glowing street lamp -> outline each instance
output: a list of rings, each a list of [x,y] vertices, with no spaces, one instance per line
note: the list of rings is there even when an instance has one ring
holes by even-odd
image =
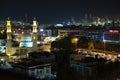
[[[77,43],[79,39],[77,38],[72,38],[72,43],[76,44],[75,45],[75,47],[77,47]]]
[[[72,41],[72,43],[77,43],[78,42],[78,38],[73,38]]]

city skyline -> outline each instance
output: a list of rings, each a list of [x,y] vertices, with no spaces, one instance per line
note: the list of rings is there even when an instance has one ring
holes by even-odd
[[[120,1],[112,0],[105,0],[107,1],[101,0],[97,1],[93,0],[69,0],[71,1],[65,0],[60,0],[58,1],[54,0],[48,1],[46,0],[42,1],[36,0],[32,1],[34,0],[27,1],[29,0],[23,1],[25,0],[18,0],[4,1],[2,0],[0,4],[0,11],[1,9],[0,17],[1,21],[2,19],[6,19],[8,16],[12,19],[17,20],[21,20],[25,21],[26,20],[30,20],[34,18],[32,17],[36,17],[39,22],[42,23],[53,23],[69,19],[72,17],[74,17],[79,20],[83,18],[85,14],[91,14],[92,16],[109,17],[119,17],[120,12],[119,9],[119,3]]]

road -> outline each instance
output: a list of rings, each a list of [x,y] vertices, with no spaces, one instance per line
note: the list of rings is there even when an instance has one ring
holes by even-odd
[[[117,56],[118,58],[118,53],[108,51],[98,50],[94,50],[90,51],[86,49],[78,49],[78,54],[82,54],[80,53],[84,54],[89,57],[95,57],[95,55],[98,55],[99,58],[103,58],[114,62],[114,61],[118,60]],[[120,61],[120,60],[119,59],[119,61]]]

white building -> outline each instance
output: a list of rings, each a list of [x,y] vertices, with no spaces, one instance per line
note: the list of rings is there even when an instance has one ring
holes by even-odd
[[[34,78],[39,79],[49,79],[47,80],[51,79],[54,79],[56,76],[56,74],[52,74],[51,68],[51,64],[47,64],[35,65],[33,67],[33,63],[32,65],[25,65],[27,66],[23,65],[13,65],[14,69],[19,73],[22,73]]]

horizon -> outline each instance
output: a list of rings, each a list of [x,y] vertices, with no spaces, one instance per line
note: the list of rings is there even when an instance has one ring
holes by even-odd
[[[45,1],[41,0],[42,1],[38,0],[24,0],[10,0],[12,1],[6,0],[8,1],[1,0],[0,7],[1,12],[0,15],[1,16],[0,19],[7,19],[6,17],[10,16],[12,18],[10,19],[21,20],[26,20],[25,18],[29,19],[27,20],[32,20],[34,16],[35,17],[42,23],[51,23],[58,22],[64,19],[71,19],[69,18],[73,17],[77,20],[78,18],[78,20],[84,17],[85,14],[92,14],[94,16],[98,16],[105,17],[103,16],[110,17],[115,17],[120,16],[120,9],[119,11],[120,4],[119,6],[120,1],[112,0],[98,0],[100,1],[92,0],[69,0],[71,1],[65,0],[50,0],[52,1],[44,0]]]

